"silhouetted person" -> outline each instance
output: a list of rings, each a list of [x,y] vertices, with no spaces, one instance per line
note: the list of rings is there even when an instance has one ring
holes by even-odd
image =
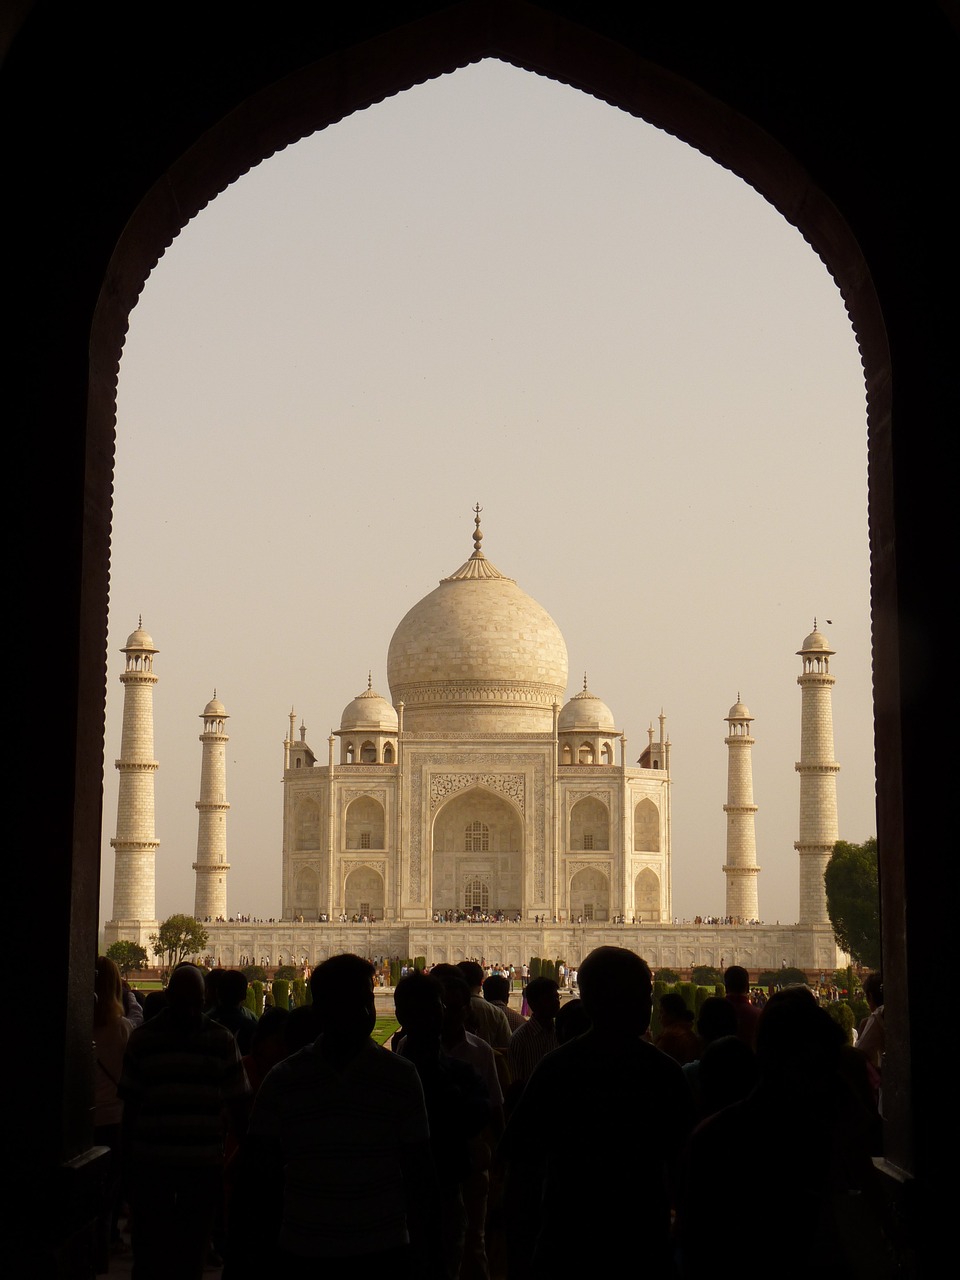
[[[715,1277],[717,1270],[716,1242],[731,1233],[729,1200],[720,1191],[729,1187],[739,1205],[756,1207],[743,1227],[744,1247],[737,1250],[736,1271],[742,1277],[844,1277],[881,1274],[857,1265],[858,1229],[869,1217],[872,1168],[868,1157],[872,1118],[839,1073],[844,1034],[805,987],[781,990],[767,1003],[760,1020],[757,1041],[758,1084],[746,1099],[718,1112],[696,1129],[686,1154],[679,1218],[683,1274],[687,1277]]]
[[[464,1193],[477,1169],[485,1168],[490,1155],[482,1140],[491,1114],[487,1088],[473,1067],[445,1053],[440,1042],[444,1016],[443,987],[437,980],[416,971],[402,978],[395,989],[395,1008],[403,1033],[401,1052],[417,1069],[424,1091],[430,1128],[430,1141],[438,1178],[438,1190],[434,1210],[442,1246],[444,1275],[452,1280],[459,1276],[467,1223]]]
[[[182,964],[172,975],[166,993],[166,1007],[130,1035],[119,1092],[124,1101],[123,1144],[131,1218],[134,1280],[168,1280],[172,1275],[187,1280],[201,1275],[217,1208],[221,1202],[226,1112],[231,1112],[242,1130],[247,1083],[233,1034],[203,1014],[204,980],[199,968]]]
[[[725,998],[733,1007],[737,1017],[737,1036],[753,1050],[756,1045],[756,1039],[761,1010],[752,1004],[749,995],[749,974],[743,966],[731,965],[724,971]]]
[[[560,1008],[558,985],[552,979],[541,977],[531,980],[526,989],[526,999],[531,1011],[531,1018],[514,1033],[509,1046],[508,1057],[512,1079],[513,1097],[518,1096],[540,1061],[558,1046],[554,1023]]]
[[[655,1042],[657,1048],[671,1057],[681,1066],[695,1061],[699,1058],[702,1048],[702,1042],[692,1028],[694,1017],[680,994],[667,992],[660,997],[659,1004],[662,1031]]]
[[[669,1227],[673,1170],[692,1119],[692,1102],[677,1064],[642,1039],[651,1015],[652,983],[649,968],[639,956],[622,948],[602,947],[589,954],[578,971],[582,1004],[592,1020],[592,1028],[544,1058],[530,1079],[510,1121],[502,1146],[510,1169],[509,1200],[522,1211],[514,1225],[510,1261],[510,1279],[532,1276],[545,1280],[562,1276],[638,1274],[657,1276],[669,1275]],[[569,1231],[571,1209],[575,1208],[578,1231]]]
[[[253,1108],[244,1158],[244,1183],[283,1191],[274,1271],[332,1266],[343,1276],[349,1269],[380,1270],[391,1276],[437,1275],[428,1217],[435,1184],[423,1090],[413,1064],[375,1044],[370,1036],[376,1022],[372,964],[354,955],[340,955],[320,964],[311,977],[314,1013],[320,1033],[315,1041],[276,1065],[264,1080]],[[233,1225],[230,1244],[229,1275],[241,1275],[245,1234]]]
[[[506,1016],[511,1032],[515,1032],[519,1027],[525,1025],[526,1020],[519,1011],[512,1008],[509,1003],[510,987],[510,980],[505,976],[498,974],[493,974],[483,980],[482,989],[484,999],[502,1010]]]

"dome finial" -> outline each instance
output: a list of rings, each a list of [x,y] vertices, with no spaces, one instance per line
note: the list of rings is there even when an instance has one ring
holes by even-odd
[[[583,679],[583,691],[587,693],[587,673],[585,669]]]
[[[482,556],[481,545],[483,534],[480,528],[480,514],[482,509],[478,502],[474,507],[475,517],[475,531],[473,536],[474,546],[473,557],[478,557]]]
[[[368,679],[367,690],[370,691],[372,690],[372,669],[368,669]]]
[[[138,616],[138,629],[142,629],[142,614],[141,612]]]

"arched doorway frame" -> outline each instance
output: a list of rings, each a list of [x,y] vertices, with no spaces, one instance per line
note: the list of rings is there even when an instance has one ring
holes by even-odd
[[[866,371],[870,432],[870,501],[880,844],[883,858],[884,926],[888,1005],[897,1012],[904,1044],[911,1040],[907,979],[900,697],[895,532],[903,532],[904,512],[894,508],[891,431],[892,371],[884,320],[866,255],[827,192],[843,184],[828,168],[822,186],[812,180],[801,161],[746,109],[721,101],[716,61],[704,57],[701,73],[678,74],[672,67],[645,60],[620,42],[549,12],[520,4],[465,5],[395,17],[396,27],[362,42],[338,31],[319,62],[283,74],[303,53],[265,61],[259,90],[239,90],[204,119],[199,109],[182,124],[168,168],[158,163],[155,184],[138,202],[131,187],[130,215],[105,271],[90,335],[82,561],[78,575],[80,627],[76,759],[90,761],[102,748],[110,493],[116,374],[128,315],[151,268],[182,226],[217,193],[277,148],[422,80],[489,55],[576,86],[655,124],[710,155],[759,190],[801,231],[837,280],[857,332]],[[90,765],[75,770],[71,967],[79,976],[94,914],[100,802]],[[888,1100],[888,1149],[911,1166],[909,1051],[892,1062]],[[81,1020],[76,1018],[72,1046],[79,1053]],[[77,977],[70,984],[83,991],[88,981]],[[669,40],[651,46],[670,52]]]

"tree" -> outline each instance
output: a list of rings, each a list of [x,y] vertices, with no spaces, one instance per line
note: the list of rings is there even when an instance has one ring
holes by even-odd
[[[147,953],[145,948],[139,944],[128,940],[118,940],[110,945],[106,951],[106,957],[114,961],[124,978],[131,970],[140,968],[147,960]]]
[[[187,956],[199,954],[207,944],[208,936],[207,932],[195,918],[181,914],[176,914],[161,923],[157,934],[150,937],[154,953],[158,958],[166,957],[168,967],[172,968]]]
[[[828,913],[838,945],[856,961],[873,969],[879,969],[881,961],[877,845],[876,837],[859,844],[837,841],[824,875]]]

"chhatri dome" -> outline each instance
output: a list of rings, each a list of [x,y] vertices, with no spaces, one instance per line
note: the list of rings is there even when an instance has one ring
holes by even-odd
[[[391,704],[372,688],[372,678],[368,674],[368,686],[366,690],[351,701],[343,711],[340,724],[341,731],[363,731],[396,733],[398,728],[398,719],[397,712]]]
[[[588,733],[617,733],[612,712],[604,702],[589,691],[585,673],[582,691],[573,696],[561,710],[558,721],[558,731],[563,732],[572,731]]]
[[[567,649],[560,630],[545,609],[491,563],[481,550],[480,506],[475,507],[474,551],[467,561],[410,610],[397,626],[388,649],[387,670],[393,705],[404,704],[404,732],[553,732],[553,704],[563,702],[568,676]]]

